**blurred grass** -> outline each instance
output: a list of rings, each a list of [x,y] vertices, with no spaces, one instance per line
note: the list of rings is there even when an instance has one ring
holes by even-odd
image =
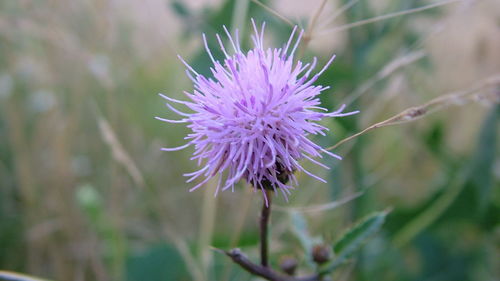
[[[188,159],[190,151],[161,153],[159,147],[180,145],[187,130],[181,125],[166,125],[154,120],[153,116],[174,117],[163,105],[158,91],[182,99],[182,90],[192,89],[175,54],[185,56],[200,73],[209,73],[209,60],[201,45],[201,33],[206,33],[212,50],[217,50],[214,34],[222,32],[222,25],[242,29],[243,46],[249,46],[249,18],[267,22],[266,44],[278,46],[289,36],[290,25],[255,2],[243,1],[35,1],[25,0],[0,2],[0,268],[55,280],[249,280],[249,276],[209,249],[210,244],[220,248],[240,247],[256,258],[258,199],[241,183],[235,193],[225,192],[213,200],[210,190],[188,193],[182,174],[196,168]],[[330,203],[359,191],[364,195],[336,209],[303,213],[313,237],[321,235],[330,243],[338,239],[341,229],[375,210],[394,207],[382,231],[358,256],[356,262],[342,268],[335,280],[427,280],[494,280],[498,273],[498,246],[500,211],[498,139],[499,83],[481,89],[470,103],[442,110],[417,121],[395,127],[375,130],[335,149],[346,158],[341,162],[326,158],[330,171],[308,167],[329,179],[326,185],[299,175],[300,185],[287,203],[276,200],[281,207],[307,207]],[[324,121],[333,133],[315,140],[326,148],[370,125],[449,92],[463,91],[492,75],[500,73],[499,4],[494,0],[460,1],[359,26],[349,24],[438,3],[423,1],[317,1],[260,1],[285,18],[306,28],[311,39],[301,47],[305,61],[316,55],[323,63],[333,51],[338,57],[317,83],[333,87],[321,99],[330,110],[345,102],[362,113],[354,117]],[[274,265],[282,254],[296,255],[304,266],[307,260],[299,255],[301,247],[291,231],[288,212],[274,212],[272,219],[271,255]],[[329,21],[342,6],[347,8],[333,22]]]

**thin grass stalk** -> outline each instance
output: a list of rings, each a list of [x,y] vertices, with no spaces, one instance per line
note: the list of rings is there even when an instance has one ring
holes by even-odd
[[[235,34],[236,29],[238,29],[240,34],[245,34],[245,24],[247,21],[247,16],[249,5],[250,0],[236,0],[233,11],[231,21],[231,34]]]
[[[36,212],[31,212],[37,209],[37,182],[33,172],[31,153],[31,146],[27,143],[27,139],[24,132],[24,125],[23,112],[18,105],[17,98],[11,98],[8,102],[4,104],[2,112],[4,113],[7,127],[9,131],[9,144],[14,156],[14,166],[15,176],[18,183],[20,196],[24,212],[23,223],[27,226],[33,225],[38,220],[40,213],[46,211]],[[27,236],[21,238],[26,241],[27,255],[27,267],[32,271],[38,263],[39,257],[37,253],[38,244]]]
[[[479,100],[484,99],[492,93],[481,91],[488,87],[500,85],[500,74],[495,74],[481,81],[477,84],[469,89],[440,96],[422,105],[408,108],[397,114],[387,119],[369,126],[355,134],[341,140],[331,147],[326,148],[326,150],[332,150],[343,144],[368,132],[374,129],[389,126],[402,124],[418,120],[434,112],[445,108],[452,105],[462,105],[473,100]],[[498,93],[497,96],[492,99],[498,99]],[[474,95],[478,95],[475,98]]]
[[[241,237],[241,234],[247,217],[249,212],[254,193],[250,187],[249,187],[244,190],[245,195],[244,193],[241,197],[240,202],[237,206],[241,208],[239,212],[236,220],[236,224],[232,233],[230,245],[230,249],[236,247]],[[225,266],[224,271],[222,275],[222,279],[221,280],[225,281],[229,280],[232,267],[232,263],[231,265]]]
[[[296,25],[295,23],[280,13],[263,3],[257,0],[253,0],[251,1],[263,8],[270,13],[290,26],[293,27]]]
[[[450,185],[450,186],[435,202],[419,215],[401,228],[395,235],[393,242],[396,247],[401,248],[414,238],[419,233],[430,225],[442,215],[454,201],[463,189],[465,186],[464,182],[466,178],[466,172],[461,172]]]
[[[217,209],[216,202],[218,197],[214,196],[216,185],[216,181],[212,180],[207,184],[204,193],[203,200],[200,217],[201,216],[199,235],[198,238],[198,257],[201,265],[201,269],[204,277],[204,280],[208,280],[209,268],[212,263],[212,252],[209,247],[212,240],[216,214]]]
[[[389,19],[401,16],[415,13],[424,11],[430,9],[453,3],[464,1],[462,0],[449,0],[447,1],[443,1],[436,3],[431,4],[416,8],[401,11],[387,14],[363,20],[362,20],[325,30],[322,32],[336,32],[348,30],[357,27]]]

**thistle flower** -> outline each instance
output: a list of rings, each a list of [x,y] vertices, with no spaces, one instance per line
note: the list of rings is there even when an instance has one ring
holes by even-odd
[[[304,169],[299,162],[304,158],[328,170],[328,167],[314,159],[324,153],[336,158],[341,159],[338,155],[331,153],[308,139],[308,135],[324,134],[328,129],[316,123],[323,118],[347,116],[358,112],[343,113],[345,105],[333,112],[329,112],[320,106],[319,94],[329,88],[313,84],[332,62],[335,56],[331,57],[324,67],[314,75],[311,74],[317,63],[316,57],[310,63],[304,64],[300,61],[294,62],[294,55],[303,33],[301,30],[295,40],[297,27],[294,28],[286,44],[281,48],[264,48],[263,41],[265,22],[259,31],[252,19],[254,33],[252,37],[254,48],[245,53],[241,49],[237,30],[233,39],[225,26],[224,30],[228,37],[233,53],[229,53],[218,34],[216,38],[225,57],[222,62],[215,59],[209,49],[205,35],[202,36],[205,48],[213,64],[211,68],[213,78],[208,78],[198,73],[179,56],[187,68],[186,73],[195,85],[192,93],[184,92],[191,101],[182,101],[160,94],[167,102],[167,107],[184,118],[180,120],[157,119],[170,123],[187,123],[192,132],[185,139],[189,140],[186,144],[175,148],[163,148],[162,151],[177,151],[194,145],[195,151],[191,160],[196,160],[201,169],[183,176],[190,177],[186,182],[191,182],[200,177],[204,179],[189,190],[194,191],[215,176],[219,177],[215,196],[221,190],[234,189],[234,185],[242,178],[253,185],[254,190],[262,190],[267,205],[266,189],[280,190],[286,198],[297,183],[294,173],[297,169],[322,182],[326,181]],[[182,104],[194,112],[184,113],[175,108],[168,102]]]

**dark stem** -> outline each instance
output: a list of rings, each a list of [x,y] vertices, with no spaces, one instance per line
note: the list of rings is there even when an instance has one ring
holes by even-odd
[[[321,277],[316,274],[310,276],[300,277],[295,277],[286,275],[279,273],[268,267],[266,267],[253,263],[238,249],[233,249],[229,251],[223,251],[227,256],[231,258],[234,262],[250,273],[254,275],[259,276],[267,280],[276,281],[320,281]]]
[[[267,190],[263,191],[267,194],[263,195],[267,197],[267,201],[263,198],[264,199],[260,220],[260,244],[261,264],[264,268],[269,266],[268,257],[268,228],[271,209],[272,199],[272,192]]]
[[[264,190],[267,201],[263,198],[264,200],[260,218],[260,247],[261,263],[260,265],[252,262],[242,253],[240,249],[233,249],[229,251],[217,250],[222,252],[232,259],[232,261],[239,265],[248,272],[254,275],[259,276],[267,280],[274,281],[319,281],[323,278],[318,274],[314,274],[309,276],[299,277],[289,276],[273,270],[269,265],[268,252],[268,231],[272,200],[272,191],[268,190]]]

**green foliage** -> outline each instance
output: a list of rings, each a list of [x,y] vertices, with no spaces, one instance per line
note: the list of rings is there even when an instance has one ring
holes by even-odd
[[[97,226],[101,223],[102,217],[104,212],[101,198],[94,187],[88,184],[77,187],[76,198],[77,202],[88,216],[92,223]]]
[[[186,280],[190,280],[187,276],[186,268],[182,259],[177,252],[171,245],[165,244],[156,244],[141,252],[127,258],[126,276],[128,281],[140,281],[144,280],[153,281],[180,280],[178,281]]]
[[[497,160],[499,126],[500,122],[500,105],[497,104],[496,106],[492,108],[485,120],[479,135],[476,151],[472,159],[472,167],[470,171],[470,182],[474,187],[476,194],[478,210],[483,213],[491,201],[494,182],[493,169],[495,160]]]
[[[104,248],[103,254],[112,269],[114,275],[118,277],[122,274],[124,263],[126,249],[126,245],[123,236],[115,225],[115,223],[110,220],[102,203],[101,197],[93,185],[85,184],[78,187],[75,195],[77,204],[80,206],[89,219],[91,227],[94,229],[103,240]]]
[[[353,256],[355,252],[359,250],[363,244],[377,232],[380,230],[388,213],[387,211],[373,213],[357,223],[343,234],[333,246],[335,256],[333,260],[321,267],[320,272],[323,275],[333,272],[339,266],[346,262],[346,260]]]

